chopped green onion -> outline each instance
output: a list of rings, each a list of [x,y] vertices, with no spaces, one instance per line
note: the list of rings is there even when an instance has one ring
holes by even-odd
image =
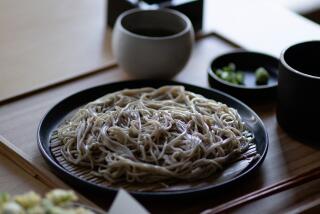
[[[236,71],[236,67],[234,63],[229,63],[228,65],[221,68],[222,69],[217,69],[215,73],[219,78],[225,81],[235,84],[240,85],[244,84],[244,73],[240,71]]]
[[[237,72],[236,73],[236,79],[237,83],[242,85],[243,83],[244,85],[244,73],[240,71],[239,71]]]

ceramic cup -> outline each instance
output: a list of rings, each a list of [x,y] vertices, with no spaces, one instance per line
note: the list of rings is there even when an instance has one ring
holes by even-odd
[[[112,49],[118,63],[122,69],[132,76],[139,78],[159,78],[163,79],[170,78],[182,70],[191,55],[194,38],[194,33],[192,25],[189,19],[183,14],[177,11],[168,9],[152,10],[146,10],[132,9],[121,14],[118,18],[115,25],[112,37]]]
[[[310,41],[307,42],[296,44],[284,50],[281,55],[280,60],[278,86],[278,92],[277,119],[280,126],[290,134],[303,140],[309,140],[320,139],[319,135],[320,131],[320,80],[320,41]]]

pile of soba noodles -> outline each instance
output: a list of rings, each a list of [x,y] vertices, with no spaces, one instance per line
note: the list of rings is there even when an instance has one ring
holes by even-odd
[[[194,180],[208,177],[224,167],[231,160],[239,156],[247,150],[253,138],[252,134],[248,131],[236,110],[224,104],[185,90],[184,86],[165,86],[157,89],[151,88],[127,89],[106,95],[82,107],[67,121],[58,128],[58,138],[62,144],[61,152],[66,160],[72,164],[89,167],[95,176],[103,177],[109,183],[125,182],[132,183],[141,183],[164,182],[168,180]]]

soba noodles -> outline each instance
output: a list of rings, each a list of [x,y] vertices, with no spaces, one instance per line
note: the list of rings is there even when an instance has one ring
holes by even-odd
[[[58,138],[63,144],[61,151],[65,159],[72,164],[89,167],[95,176],[103,177],[110,183],[124,182],[135,183],[143,183],[162,182],[171,179],[194,180],[207,177],[221,169],[231,160],[237,157],[247,150],[253,138],[252,134],[248,131],[236,110],[224,104],[185,90],[183,86],[165,86],[158,89],[150,88],[128,89],[105,95],[79,109],[70,120],[61,125],[58,129]]]

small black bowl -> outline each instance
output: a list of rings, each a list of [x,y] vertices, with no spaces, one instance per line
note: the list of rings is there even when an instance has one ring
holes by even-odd
[[[268,101],[275,100],[276,96],[278,81],[278,70],[279,60],[272,56],[256,52],[242,51],[238,51],[234,52],[228,53],[219,56],[213,60],[208,70],[208,79],[210,86],[217,89],[225,92],[236,97],[241,100],[246,101],[255,102]],[[221,79],[215,74],[215,70],[223,67],[228,65],[229,63],[233,63],[236,65],[236,69],[245,73],[244,85],[239,85],[227,82]],[[270,76],[268,83],[265,85],[256,85],[255,80],[255,70],[260,67],[264,67],[268,72]]]

